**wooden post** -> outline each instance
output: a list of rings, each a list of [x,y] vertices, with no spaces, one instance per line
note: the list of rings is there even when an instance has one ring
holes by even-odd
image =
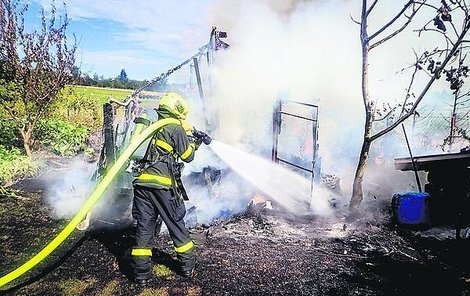
[[[206,131],[209,126],[209,124],[207,116],[206,108],[206,104],[203,87],[200,72],[198,58],[194,56],[193,61],[198,87],[200,97],[202,104],[202,110],[204,115],[205,127],[205,129]]]
[[[273,114],[273,140],[272,157],[272,161],[276,163],[278,163],[279,162],[277,157],[278,153],[278,138],[280,133],[281,115],[282,101],[278,101],[280,102],[274,107]]]
[[[114,163],[116,155],[115,154],[115,141],[113,125],[114,117],[113,107],[110,103],[106,103],[103,105],[104,119],[104,142],[105,162],[105,166],[108,167],[113,163]]]

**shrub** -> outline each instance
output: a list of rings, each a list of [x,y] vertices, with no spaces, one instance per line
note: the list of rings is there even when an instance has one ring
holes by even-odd
[[[7,148],[3,145],[0,145],[0,185],[8,185],[18,179],[29,177],[33,176],[37,171],[37,167],[35,163],[31,162],[29,158],[22,154],[21,150],[15,147]]]
[[[85,127],[78,127],[64,120],[55,118],[44,120],[40,120],[37,125],[34,135],[34,139],[38,141],[43,145],[48,146],[56,153],[63,156],[71,156],[83,151],[87,148],[86,139],[89,133],[88,129]]]
[[[51,110],[51,114],[55,117],[63,119],[77,126],[85,126],[93,130],[100,129],[103,119],[101,98],[95,96],[91,93],[82,91],[81,89],[77,89],[73,87],[66,87],[61,93],[58,100]]]
[[[16,122],[6,119],[0,119],[0,131],[1,129],[0,138],[0,145],[2,145],[8,147],[22,147],[22,140],[17,127]]]
[[[85,126],[94,131],[101,129],[103,122],[103,104],[109,101],[110,97],[121,100],[131,93],[131,90],[120,90],[104,88],[75,86],[66,86],[61,92],[57,101],[51,109],[51,113],[54,117],[58,117],[68,121],[77,126]]]

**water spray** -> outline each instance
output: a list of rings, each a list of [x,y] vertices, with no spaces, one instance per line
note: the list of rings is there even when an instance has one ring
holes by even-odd
[[[262,157],[257,156],[227,144],[214,140],[211,144],[211,148],[214,153],[229,166],[232,170],[245,179],[290,212],[298,214],[305,214],[330,215],[332,211],[328,200],[331,194],[327,190],[320,188],[316,188],[314,197],[312,199],[309,193],[311,189],[310,181],[303,176],[283,166]]]

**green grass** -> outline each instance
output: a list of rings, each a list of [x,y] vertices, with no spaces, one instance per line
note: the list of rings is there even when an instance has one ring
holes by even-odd
[[[146,288],[144,289],[140,292],[139,296],[165,296],[169,295],[167,287],[163,287],[158,289]]]
[[[75,88],[75,93],[79,95],[97,98],[100,103],[103,104],[107,102],[111,96],[118,100],[122,100],[132,93],[133,90],[122,89],[104,88],[88,86],[67,86],[65,90],[66,91],[71,88]]]
[[[173,272],[166,266],[164,265],[157,264],[153,266],[153,272],[156,276],[166,278],[170,278],[174,276]]]
[[[110,280],[112,281],[108,282],[101,292],[97,295],[104,296],[112,296],[118,294],[119,282],[116,280]]]
[[[93,278],[91,279],[82,280],[80,279],[70,279],[62,281],[58,283],[58,286],[61,291],[61,294],[65,296],[73,296],[80,295],[89,287],[96,283],[98,281],[97,280]]]

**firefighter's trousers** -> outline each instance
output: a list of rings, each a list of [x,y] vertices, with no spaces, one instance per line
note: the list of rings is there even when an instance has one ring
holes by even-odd
[[[159,214],[168,228],[169,234],[174,244],[178,259],[182,262],[181,271],[189,271],[193,269],[195,264],[194,249],[194,245],[189,235],[183,219],[186,213],[186,209],[183,200],[174,196],[171,190],[157,189],[140,186],[134,186],[134,199],[132,213],[134,218],[137,220],[136,243],[131,252],[131,262],[136,280],[151,278],[152,263],[151,265],[152,249],[155,243],[154,239],[156,222]]]

